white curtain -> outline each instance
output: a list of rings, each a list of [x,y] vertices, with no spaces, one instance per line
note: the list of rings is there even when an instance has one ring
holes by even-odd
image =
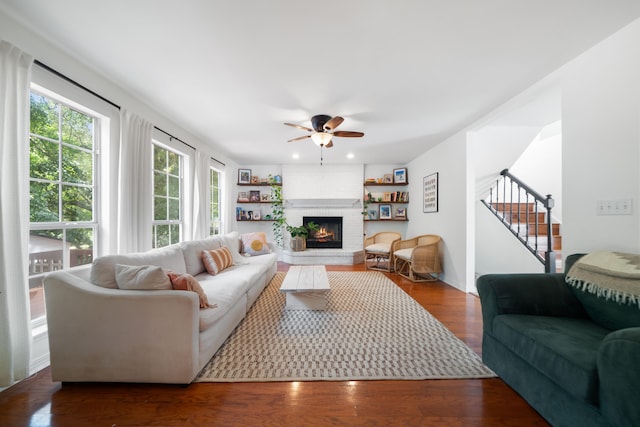
[[[4,41],[0,41],[0,387],[8,386],[29,376],[31,351],[31,327],[28,282],[28,225],[29,211],[27,194],[29,190],[28,180],[29,170],[29,93],[30,89],[32,57]]]
[[[121,134],[119,152],[118,195],[118,253],[129,253],[149,250],[152,246],[152,205],[153,201],[152,184],[152,135],[153,125],[140,117],[121,108]]]
[[[195,156],[195,165],[193,177],[192,198],[193,202],[192,233],[192,239],[195,240],[206,238],[209,234],[209,211],[210,197],[209,190],[210,168],[210,157],[208,154],[198,150]]]

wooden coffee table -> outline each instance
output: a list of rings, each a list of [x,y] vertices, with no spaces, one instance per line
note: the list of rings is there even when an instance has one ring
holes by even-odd
[[[286,294],[286,309],[322,310],[326,309],[328,291],[330,290],[328,276],[324,265],[308,265],[303,266],[291,266],[279,290]]]

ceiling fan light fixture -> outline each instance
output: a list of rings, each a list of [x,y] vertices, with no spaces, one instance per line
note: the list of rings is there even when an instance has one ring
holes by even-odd
[[[316,145],[321,146],[325,146],[331,141],[332,135],[332,134],[325,132],[316,132],[311,135],[312,142],[313,141]]]

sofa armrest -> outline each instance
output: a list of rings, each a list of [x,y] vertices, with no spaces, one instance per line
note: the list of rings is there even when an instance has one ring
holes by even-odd
[[[598,365],[600,408],[604,416],[610,421],[611,425],[622,426],[640,426],[640,406],[637,399],[637,390],[640,384],[640,370],[637,365],[640,360],[640,327],[634,327],[614,331],[605,337],[598,353]]]
[[[176,290],[138,291],[100,288],[67,271],[59,271],[47,275],[44,280],[46,310],[49,336],[52,376],[55,381],[97,381],[177,383],[185,384],[191,382],[199,370],[199,302],[196,293]]]
[[[529,273],[527,274],[489,274],[479,277],[477,281],[477,289],[480,297],[483,317],[483,325],[485,332],[492,333],[493,318],[498,315],[505,314],[522,314],[546,316],[579,317],[586,317],[586,313],[577,299],[573,294],[564,280],[564,274],[543,274]]]

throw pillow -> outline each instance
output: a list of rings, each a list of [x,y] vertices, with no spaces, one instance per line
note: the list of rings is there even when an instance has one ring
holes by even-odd
[[[267,254],[271,252],[266,240],[266,234],[263,232],[254,232],[252,233],[246,233],[241,235],[242,242],[243,246],[243,252],[252,256],[258,255]]]
[[[161,267],[148,265],[138,266],[125,265],[121,264],[116,264],[116,281],[118,288],[129,290],[168,290],[172,289],[171,282]]]
[[[201,256],[205,268],[209,274],[214,275],[233,265],[233,259],[230,250],[225,246],[218,249],[208,250],[202,251]]]
[[[234,261],[234,265],[240,265],[248,263],[240,253],[241,247],[240,249],[241,243],[240,234],[236,231],[221,235],[218,236],[221,242],[221,246],[227,246],[230,250]]]
[[[181,290],[194,292],[198,294],[200,308],[215,308],[217,305],[209,303],[207,296],[199,283],[192,275],[185,273],[186,274],[181,274],[170,271],[166,273],[174,290]]]

